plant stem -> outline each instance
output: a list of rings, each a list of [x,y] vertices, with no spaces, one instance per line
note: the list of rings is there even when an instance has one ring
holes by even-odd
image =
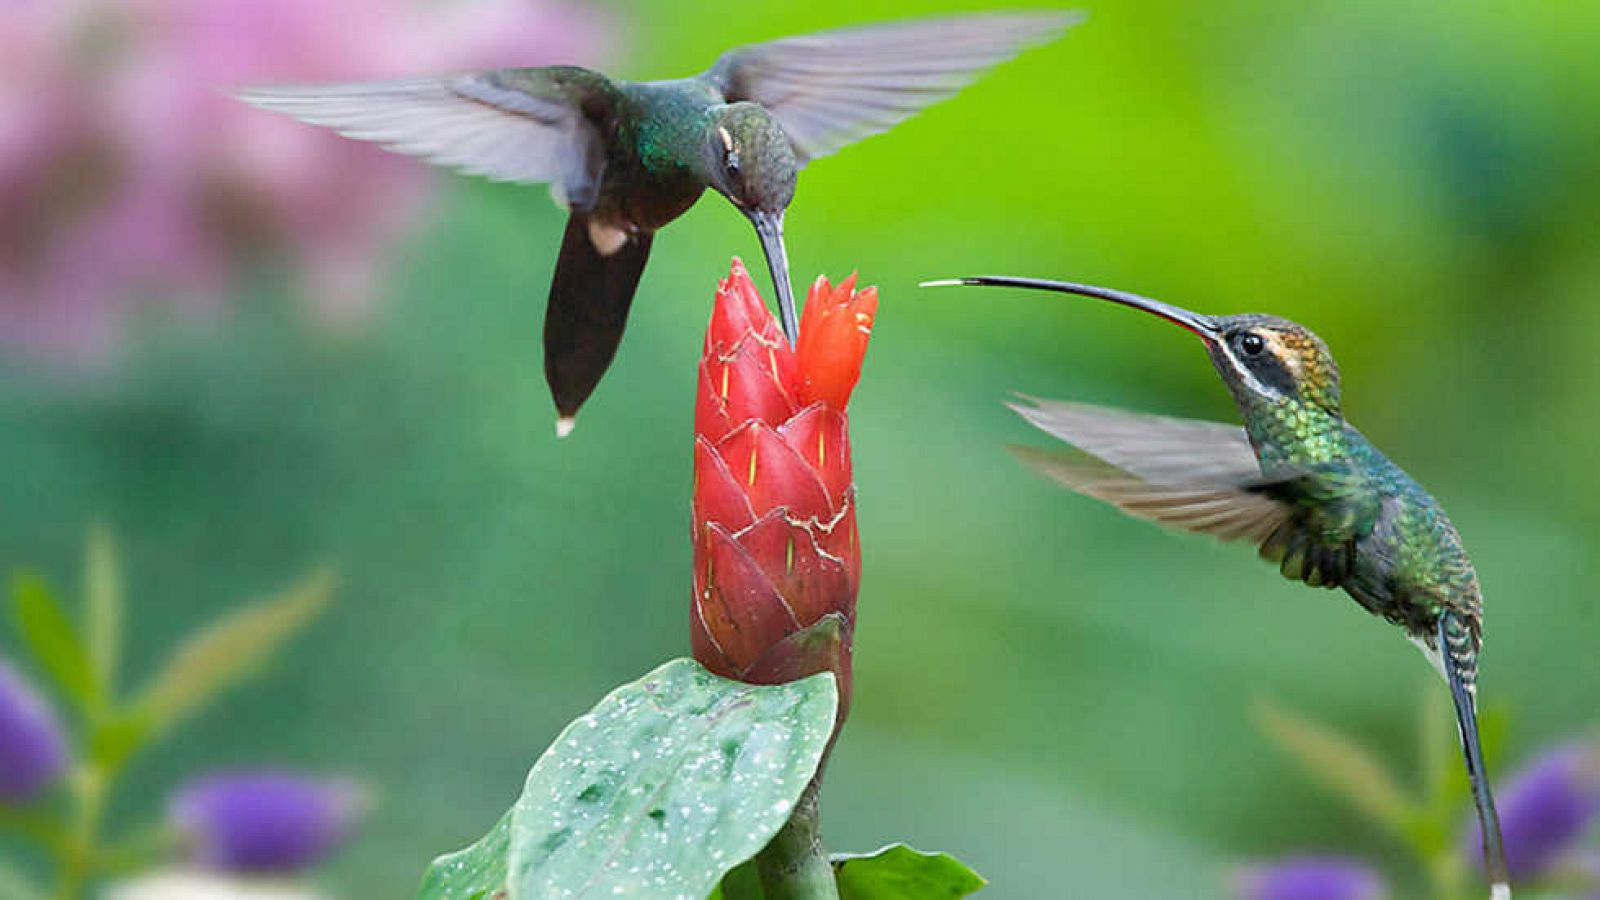
[[[757,855],[756,860],[766,900],[838,900],[838,891],[832,867],[822,846],[820,835],[820,795],[821,775],[820,770],[801,795],[789,820],[766,847]]]
[[[104,810],[107,781],[107,775],[99,765],[89,763],[73,779],[74,809],[70,830],[60,852],[60,879],[55,896],[56,900],[78,900],[84,893],[94,865],[99,832]]]

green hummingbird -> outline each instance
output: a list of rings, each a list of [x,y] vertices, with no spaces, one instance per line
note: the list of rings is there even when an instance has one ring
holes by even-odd
[[[729,199],[754,225],[776,287],[784,330],[792,344],[798,329],[783,234],[784,216],[803,166],[861,138],[886,130],[970,83],[979,73],[1059,34],[1082,18],[1077,12],[1039,11],[969,15],[846,29],[746,46],[726,53],[702,75],[669,81],[629,82],[573,66],[503,69],[451,76],[372,83],[250,89],[237,94],[248,103],[405,153],[496,180],[547,184],[569,216],[549,295],[544,332],[546,376],[559,414],[558,435],[570,432],[577,411],[599,383],[618,347],[655,232],[685,213],[709,187]]]
[[[1287,577],[1314,586],[1343,589],[1368,611],[1401,627],[1447,680],[1454,704],[1466,766],[1482,830],[1485,858],[1495,900],[1510,896],[1499,825],[1481,754],[1476,717],[1476,687],[1482,632],[1480,584],[1458,532],[1438,502],[1343,418],[1339,370],[1325,343],[1304,326],[1270,315],[1207,316],[1130,293],[1083,284],[1001,276],[986,276],[925,283],[1002,286],[1062,292],[1128,305],[1172,322],[1199,336],[1237,404],[1245,426],[1162,417],[1031,398],[1011,406],[1032,424],[1076,448],[1072,453],[1018,449],[1023,459],[1068,488],[1111,504],[1136,517],[1232,541],[1249,541]]]

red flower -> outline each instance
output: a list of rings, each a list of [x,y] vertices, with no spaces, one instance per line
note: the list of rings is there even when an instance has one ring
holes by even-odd
[[[839,678],[841,723],[848,708],[851,683],[851,642],[860,569],[846,407],[859,375],[878,303],[875,288],[854,292],[854,275],[835,288],[822,277],[811,288],[802,318],[798,346],[791,349],[738,259],[719,288],[699,368],[692,519],[695,566],[690,635],[696,659],[717,674],[754,683],[780,683],[830,669]]]

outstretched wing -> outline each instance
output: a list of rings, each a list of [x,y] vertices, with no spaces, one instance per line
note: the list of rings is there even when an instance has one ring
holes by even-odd
[[[1102,500],[1136,517],[1229,541],[1247,541],[1259,545],[1288,520],[1288,508],[1262,495],[1226,485],[1194,483],[1160,483],[1148,481],[1087,454],[1016,447],[1011,451],[1030,466],[1074,491]]]
[[[749,100],[765,106],[785,130],[801,163],[829,154],[854,141],[886,130],[926,107],[953,95],[987,69],[1029,48],[1055,39],[1083,18],[1076,12],[1043,11],[970,15],[846,29],[747,46],[726,53],[708,75],[730,102]]]
[[[569,205],[583,210],[592,204],[605,159],[597,123],[610,114],[613,94],[611,83],[598,73],[569,66],[497,70],[463,75],[382,82],[248,89],[236,95],[245,102],[436,163],[497,180],[527,183],[551,183]]]
[[[1027,398],[1011,407],[1036,426],[1076,448],[1072,453],[1021,449],[1015,452],[1026,462],[1069,488],[1109,503],[1136,517],[1224,539],[1250,542],[1287,577],[1316,586],[1341,586],[1352,576],[1358,537],[1370,530],[1374,516],[1359,491],[1350,491],[1339,472],[1301,471],[1264,476],[1245,432],[1237,426],[1130,413],[1078,404]]]
[[[1227,424],[1127,412],[1089,405],[1019,395],[1020,401],[1007,406],[1044,432],[1147,481],[1241,485],[1260,480],[1262,473],[1244,428]]]

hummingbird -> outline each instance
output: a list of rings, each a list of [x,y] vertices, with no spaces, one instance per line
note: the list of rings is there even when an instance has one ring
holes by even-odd
[[[569,215],[547,302],[544,336],[546,376],[558,413],[557,435],[570,434],[577,412],[604,375],[617,350],[655,232],[688,211],[708,187],[727,198],[754,226],[775,285],[785,335],[793,344],[798,328],[784,239],[784,216],[796,189],[798,172],[813,160],[895,125],[963,88],[984,71],[1029,48],[1055,39],[1083,17],[1071,11],[1038,11],[967,15],[852,28],[746,46],[724,53],[709,70],[689,78],[633,83],[575,66],[517,68],[384,82],[248,89],[236,95],[248,103],[432,162],[495,180],[546,184]]]
[[[1476,710],[1478,664],[1482,638],[1482,598],[1478,578],[1458,532],[1438,502],[1345,419],[1341,405],[1339,369],[1325,342],[1302,325],[1271,315],[1208,316],[1127,292],[1076,283],[1001,276],[985,276],[924,283],[928,286],[985,285],[1062,292],[1128,306],[1164,319],[1198,336],[1238,407],[1244,426],[1165,417],[1033,398],[1009,405],[1029,422],[1076,449],[1069,452],[1018,448],[1022,459],[1068,488],[1113,505],[1132,516],[1226,540],[1250,542],[1288,578],[1314,587],[1341,588],[1370,613],[1401,627],[1446,680],[1453,701],[1464,758],[1480,823],[1492,900],[1511,898],[1498,819],[1481,755]]]

